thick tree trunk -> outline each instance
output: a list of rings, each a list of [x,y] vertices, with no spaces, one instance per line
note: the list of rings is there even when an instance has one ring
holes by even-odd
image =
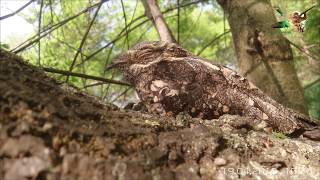
[[[176,41],[171,31],[165,21],[158,5],[157,4],[156,0],[142,0],[145,10],[146,14],[148,17],[153,23],[160,37],[160,40],[163,41],[173,43],[171,42],[176,42]]]
[[[306,107],[304,97],[303,90],[300,84],[294,67],[292,51],[288,42],[278,29],[274,29],[270,26],[276,22],[272,6],[268,0],[244,0],[240,1],[232,0],[218,0],[219,4],[223,7],[224,11],[228,14],[228,19],[231,29],[235,46],[237,53],[240,71],[243,75],[247,75],[248,79],[252,82],[267,94],[284,105],[297,110],[306,114]]]

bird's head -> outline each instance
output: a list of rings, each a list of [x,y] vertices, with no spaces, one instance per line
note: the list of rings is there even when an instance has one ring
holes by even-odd
[[[299,11],[295,11],[291,14],[290,18],[295,19],[299,18],[301,14]]]
[[[153,41],[149,42],[142,42],[135,45],[135,46],[131,48],[125,53],[118,55],[113,61],[112,65],[108,67],[108,69],[115,68],[120,70],[121,71],[127,71],[130,66],[134,64],[147,64],[156,60],[160,58],[171,57],[184,57],[188,56],[188,52],[176,44],[174,43],[169,43],[161,41]]]

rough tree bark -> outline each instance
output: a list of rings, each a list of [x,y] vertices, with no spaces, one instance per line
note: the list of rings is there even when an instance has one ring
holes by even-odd
[[[159,7],[157,4],[156,0],[142,0],[145,10],[145,12],[148,17],[153,23],[160,37],[160,40],[163,41],[173,43],[171,42],[176,42],[176,41],[170,29],[164,19],[163,16],[162,12],[161,12]]]
[[[304,97],[303,90],[300,84],[294,67],[292,51],[288,42],[278,29],[274,29],[270,26],[276,21],[272,7],[269,0],[244,0],[240,1],[232,0],[218,0],[219,3],[228,15],[228,20],[230,25],[239,63],[240,70],[242,74],[247,75],[248,79],[270,96],[279,102],[286,106],[297,110],[303,113],[307,113]]]

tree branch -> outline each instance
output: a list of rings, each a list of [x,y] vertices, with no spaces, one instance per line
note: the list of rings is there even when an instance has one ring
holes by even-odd
[[[180,44],[180,0],[177,0],[177,43]]]
[[[127,19],[125,9],[123,2],[123,0],[121,0],[121,4],[123,13],[124,20],[125,22],[125,26],[126,38],[125,42],[127,43],[127,49],[129,49],[129,42],[128,35],[129,37],[128,30]]]
[[[197,54],[198,57],[204,50],[210,46],[215,42],[225,35],[231,31],[229,30],[219,35],[212,40],[201,49]]]
[[[94,15],[84,35],[82,39],[79,47],[75,55],[71,65],[69,69],[70,72],[72,72],[74,66],[78,56],[81,51],[82,53],[82,48],[86,40],[90,30],[91,30],[91,26],[92,27],[95,20],[102,5],[102,4],[101,2],[96,10]],[[69,76],[67,76],[66,81],[67,83],[69,79]]]
[[[21,11],[27,7],[33,2],[36,0],[30,0],[30,1],[17,10],[12,13],[5,15],[0,17],[0,22],[2,20],[10,17],[13,16]]]
[[[301,47],[291,41],[290,40],[286,38],[289,43],[290,44],[300,51],[313,59],[317,59],[317,58],[307,52]]]
[[[38,29],[38,37],[40,37],[41,29],[42,17],[42,13],[44,2],[44,0],[41,0],[41,4],[39,13],[39,17],[38,22],[39,20]],[[41,66],[41,43],[39,38],[38,47],[38,66]]]
[[[82,78],[94,80],[103,82],[111,84],[114,84],[127,86],[131,86],[131,84],[125,82],[109,79],[104,78],[95,76],[89,75],[78,73],[71,72],[57,69],[51,68],[42,67],[41,69],[47,72],[59,74],[68,76],[72,76]]]
[[[107,44],[91,54],[83,61],[86,61],[90,59],[96,55],[104,49],[106,48],[117,41],[123,37],[122,33],[123,34],[125,30],[125,28],[123,28],[119,34],[118,34],[116,38],[112,40]],[[197,1],[196,1],[184,4],[180,6],[180,8],[185,7],[202,2],[205,0],[199,0]],[[129,29],[128,32],[129,33],[143,24],[149,21],[151,19],[147,19],[132,28]],[[127,25],[130,26],[137,21],[147,16],[144,15],[141,15],[133,20]],[[173,8],[169,8],[161,13],[165,14],[172,11],[176,9],[178,7],[171,7]]]
[[[127,87],[125,90],[112,100],[111,103],[113,103],[118,100],[121,96],[125,95],[132,87]]]
[[[163,41],[171,43],[175,43],[177,42],[172,33],[170,29],[163,16],[163,14],[160,9],[158,5],[156,0],[142,0],[142,2],[144,6],[147,17],[151,20],[155,27],[159,35],[161,41]]]
[[[123,33],[124,32],[120,32],[116,38],[112,40],[107,44],[94,52],[91,54],[85,59],[84,58],[84,62],[85,62],[90,59],[96,55],[104,49],[108,47],[120,39],[125,35],[121,33]],[[134,27],[131,29],[127,31],[130,32],[137,28],[141,25],[149,21],[147,20],[145,20]]]
[[[76,52],[77,50],[77,48],[76,48],[64,41],[63,41],[56,37],[49,35],[50,37],[56,40],[60,43],[73,50]],[[87,55],[82,52],[80,52],[82,56],[87,57]]]
[[[35,43],[39,41],[41,39],[57,29],[62,26],[66,24],[70,21],[87,12],[93,8],[101,4],[102,3],[106,2],[106,0],[104,0],[91,6],[81,11],[75,15],[74,15],[63,20],[49,27],[44,28],[41,32],[42,35],[39,38],[38,36],[38,34],[35,35],[22,43],[13,49],[12,48],[11,52],[16,53],[18,53],[26,49],[31,46]],[[35,37],[37,39],[34,39]],[[43,33],[45,34],[42,34]]]
[[[304,90],[305,90],[320,82],[320,78],[318,78],[318,79],[305,86],[304,85]]]

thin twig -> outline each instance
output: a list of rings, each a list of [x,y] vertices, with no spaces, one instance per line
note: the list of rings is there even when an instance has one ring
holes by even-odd
[[[181,8],[196,4],[200,3],[201,2],[206,1],[204,0],[196,0],[198,1],[194,1],[180,5],[179,8]],[[165,14],[174,10],[178,8],[179,7],[172,7],[170,8],[169,8],[166,10],[161,13],[164,14]]]
[[[16,53],[18,53],[28,48],[34,44],[34,43],[40,41],[38,40],[46,36],[60,27],[64,25],[70,21],[87,12],[93,8],[101,4],[102,3],[109,1],[107,0],[102,0],[102,1],[91,6],[81,11],[75,15],[65,19],[51,26],[45,28],[40,32],[42,33],[47,32],[36,39],[37,35],[34,36],[25,41],[13,49],[12,48],[11,52]],[[97,51],[90,55],[90,58],[85,59],[85,61],[88,59],[92,58],[94,56],[110,45],[110,43],[108,43],[108,44]],[[196,1],[184,4],[179,7],[182,7],[180,8],[185,7],[205,1],[203,0],[199,0],[197,1]],[[145,17],[147,17],[145,15],[141,15],[128,24],[128,26]],[[176,9],[178,7],[172,7],[174,8],[169,8],[162,13],[164,14],[170,12]],[[143,24],[147,21],[143,21],[145,22],[138,24],[141,25]],[[117,40],[121,38],[117,38],[116,40]],[[123,32],[119,33],[122,34]],[[147,22],[149,20],[148,18]],[[115,42],[110,42],[113,43]]]
[[[95,4],[86,8],[75,15],[67,18],[51,26],[45,28],[40,32],[42,33],[47,32],[39,37],[40,38],[35,39],[33,39],[37,37],[37,35],[35,35],[27,40],[20,44],[16,47],[9,52],[18,53],[26,49],[34,44],[34,43],[39,41],[39,40],[60,27],[64,25],[70,21],[87,12],[93,8],[94,8],[102,3],[109,1],[107,0],[102,0],[102,1]],[[184,4],[179,7],[182,7],[180,8],[185,7],[205,1],[203,0],[199,0],[197,1],[196,1]],[[139,20],[145,17],[145,15],[141,15],[132,21],[129,25],[129,26]],[[170,8],[164,11],[163,14],[167,13],[176,9],[176,7],[172,8]]]
[[[82,86],[85,87],[86,87],[87,83],[87,79],[81,78],[82,82]],[[87,74],[86,71],[86,69],[84,65],[82,65],[81,68],[81,73],[86,74]],[[83,61],[83,57],[80,53],[80,59],[82,63]],[[84,89],[87,91],[87,88]]]
[[[112,100],[111,103],[113,103],[118,99],[129,91],[132,87],[127,87],[124,91]]]
[[[217,36],[204,46],[197,54],[197,56],[201,55],[202,52],[207,48],[211,46],[211,45],[222,37],[230,32],[230,30],[227,31]]]
[[[113,49],[115,45],[114,43],[109,50],[105,63],[104,68],[103,75],[104,77],[107,71],[107,69],[106,69],[109,63]],[[101,89],[102,93],[102,99],[104,99],[103,97],[107,96],[111,83],[110,85],[109,83],[105,89]],[[113,79],[114,73],[114,72],[113,70],[111,77],[111,79]],[[103,88],[103,86],[100,87]],[[104,90],[106,91],[103,91]],[[103,95],[104,94],[106,95]]]
[[[79,47],[76,53],[69,69],[70,72],[72,72],[73,68],[78,57],[78,56],[82,50],[84,44],[90,31],[92,26],[93,26],[95,20],[102,5],[102,3],[100,3],[100,4],[96,10],[94,15],[84,35],[82,39]],[[66,77],[66,82],[68,82],[69,78],[69,76]]]
[[[44,0],[41,0],[40,10],[39,13],[39,17],[38,22],[39,20],[38,29],[38,37],[40,37],[41,30],[42,14],[43,7],[44,3]],[[39,38],[38,47],[38,66],[41,66],[41,42]]]
[[[226,13],[227,12],[223,11],[223,27],[225,33],[226,31]],[[228,46],[226,44],[226,37],[224,37],[224,47]]]
[[[104,101],[107,97],[109,93],[109,90],[111,86],[111,84],[108,84],[105,91],[104,96],[103,94],[102,98]],[[115,78],[114,77],[115,71],[112,71],[111,75],[111,79]]]
[[[88,58],[83,61],[85,61],[90,59],[99,53],[104,49],[108,47],[112,44],[114,43],[123,37],[123,32],[125,31],[125,27],[117,36],[116,38],[112,40],[107,44],[94,52],[91,55],[90,54]],[[149,21],[150,20],[148,17],[147,19],[135,26],[131,29],[128,30],[128,34],[129,33],[143,24]],[[180,8],[185,7],[202,2],[203,2],[203,0],[199,0],[197,1],[196,1],[184,4],[180,6]],[[141,19],[147,17],[144,15],[142,15],[136,18],[128,24],[128,26],[132,25],[132,24]],[[174,8],[169,8],[161,13],[165,14],[172,11],[176,9],[178,7],[172,7]]]
[[[320,78],[318,78],[318,79],[305,86],[304,85],[304,90],[305,90],[320,82]]]
[[[57,69],[51,68],[42,67],[41,69],[47,72],[59,74],[68,76],[72,76],[77,77],[89,79],[103,82],[111,84],[114,84],[127,86],[131,86],[130,84],[122,81],[120,81],[109,79],[104,78],[90,75],[78,73],[71,72]]]
[[[123,0],[121,0],[121,4],[123,13],[124,20],[125,22],[125,26],[126,38],[125,43],[127,43],[127,49],[129,49],[129,42],[128,35],[129,37],[128,30],[127,19],[125,9],[123,2]]]
[[[93,83],[85,86],[82,88],[85,88],[97,86],[107,84],[104,82],[96,82],[98,83]]]
[[[52,36],[49,37],[56,39],[54,40],[56,40],[60,43],[75,51],[76,53],[77,49],[77,48],[74,47],[68,43],[59,39],[59,38]],[[82,52],[80,52],[82,56],[87,57],[89,57],[87,55]]]
[[[177,43],[180,44],[180,0],[177,0]]]
[[[130,23],[128,26],[128,29],[132,28],[131,27],[131,23],[132,25],[133,19],[134,17],[138,6],[138,2],[140,1],[136,0],[136,2],[134,10],[131,18]]]
[[[13,16],[21,11],[27,7],[33,2],[36,0],[30,0],[30,1],[17,10],[11,13],[0,17],[0,22],[2,20],[10,17]]]
[[[51,16],[51,22],[52,24],[54,20],[53,19],[53,11],[52,4],[52,0],[49,0],[50,16]]]
[[[99,53],[104,49],[115,43],[123,37],[124,37],[125,34],[122,33],[125,31],[121,31],[116,37],[117,38],[115,38],[105,45],[94,52],[92,54],[88,55],[89,56],[85,59],[84,59],[83,63],[87,61],[92,58]],[[129,30],[128,29],[128,33],[129,33],[139,27],[143,24],[149,21],[148,19],[144,21],[135,26]]]
[[[115,44],[112,44],[112,45],[108,53],[107,58],[105,64],[105,66],[106,68],[109,63],[110,58],[112,50]],[[111,84],[107,84],[109,85],[105,88],[105,92],[102,94],[106,94],[102,96],[102,100],[103,98],[104,100],[107,95]],[[141,39],[145,34],[145,32],[142,32],[140,36],[137,41],[138,43]],[[153,27],[152,23],[146,30],[146,31],[150,29],[152,27]],[[112,72],[112,76],[111,80],[113,78],[114,74],[114,72]],[[105,70],[103,74],[105,75],[106,71],[107,71],[105,67]],[[104,84],[99,84],[102,85]],[[97,85],[99,85],[98,83]],[[93,86],[95,86],[94,84]]]
[[[198,28],[194,26],[198,23],[203,12],[203,6],[202,8],[201,6],[200,11],[198,15],[196,20],[192,22],[192,24],[189,29],[188,33],[183,40],[183,41],[188,40],[193,33],[193,32]]]
[[[12,48],[11,52],[16,53],[18,53],[24,50],[32,45],[36,42],[37,42],[42,38],[49,34],[60,27],[66,24],[70,21],[74,19],[87,12],[93,8],[106,1],[102,1],[100,2],[95,4],[81,11],[75,15],[74,15],[63,20],[51,26],[47,27],[46,27],[41,31],[41,35],[43,32],[44,34],[39,37],[38,36],[38,34],[35,35],[22,43],[13,49]],[[36,38],[37,36],[38,38]]]
[[[290,44],[300,51],[313,59],[315,59],[316,61],[317,58],[307,52],[302,48],[288,39],[286,38],[288,40],[289,44]]]
[[[115,45],[116,44],[113,44],[110,49],[107,56],[104,67],[104,74],[105,76],[107,65],[108,67],[109,63],[111,57],[112,51]]]
[[[153,26],[153,25],[151,22],[150,25],[145,29],[146,30],[142,32],[136,42],[137,43],[141,41],[142,39],[146,34],[146,32],[150,30]]]
[[[90,59],[96,55],[104,49],[108,47],[113,44],[124,36],[125,35],[120,32],[116,38],[112,40],[104,46],[100,48],[88,56],[84,61],[86,61]],[[148,19],[140,23],[131,29],[127,31],[130,32],[137,28],[143,24],[149,21]]]

